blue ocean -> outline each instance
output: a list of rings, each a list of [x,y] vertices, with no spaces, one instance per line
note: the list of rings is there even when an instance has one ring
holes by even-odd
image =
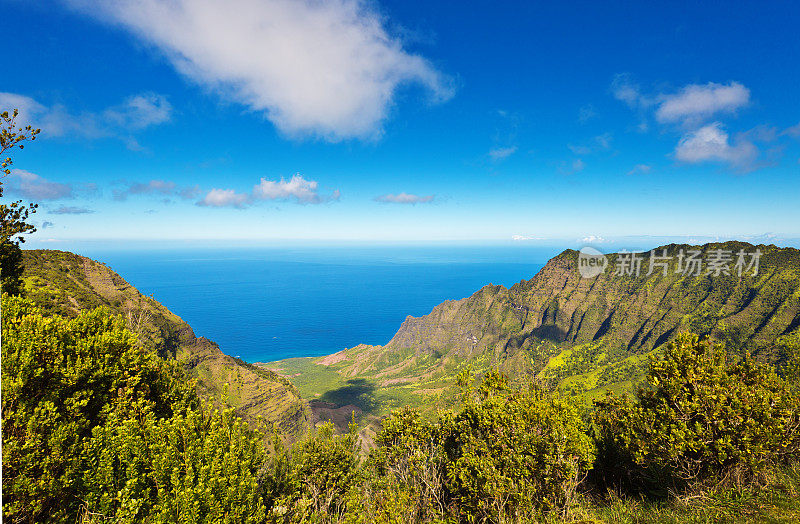
[[[487,283],[509,285],[531,278],[558,249],[526,249],[510,247],[424,247],[392,246],[364,247],[337,246],[294,248],[246,248],[81,249],[77,252],[104,262],[143,293],[152,296],[190,324],[198,336],[204,336],[218,343],[224,352],[251,362],[276,360],[291,357],[329,354],[360,343],[383,344],[389,341],[407,315],[420,316],[429,313],[433,307],[445,300],[467,297]]]

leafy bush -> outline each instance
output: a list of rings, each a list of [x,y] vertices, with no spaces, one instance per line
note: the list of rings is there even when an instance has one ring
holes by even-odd
[[[283,448],[276,434],[275,441],[275,454],[263,481],[264,500],[272,518],[288,522],[303,522],[334,521],[342,516],[348,508],[346,502],[350,492],[361,483],[361,470],[357,447],[358,441],[355,424],[351,424],[349,433],[335,436],[333,424],[327,422],[304,440],[296,443],[288,450]]]
[[[114,518],[115,522],[134,523],[149,520],[157,522],[264,522],[265,512],[258,484],[258,473],[264,461],[261,441],[249,432],[244,422],[234,416],[233,410],[220,411],[209,408],[195,410],[167,419],[157,419],[147,403],[126,400],[118,405],[105,425],[96,428],[84,451],[87,468],[83,480],[86,490],[83,500],[92,513]]]
[[[460,516],[493,521],[509,519],[518,521],[534,512],[560,510],[566,507],[593,457],[593,444],[587,433],[587,425],[578,406],[571,401],[535,388],[525,392],[511,390],[506,377],[494,371],[487,374],[477,390],[465,389],[463,410],[452,417],[444,429],[446,484],[459,508]]]
[[[124,328],[123,320],[100,309],[71,318],[45,317],[30,301],[2,296],[2,329],[3,515],[12,522],[75,521],[80,514],[135,523],[149,518],[158,522],[199,521],[244,521],[263,516],[256,480],[261,463],[260,444],[230,412],[222,413],[201,409],[191,382],[174,362],[165,361],[137,344],[135,335]]]
[[[351,522],[393,522],[397,523],[432,522],[446,514],[448,498],[444,484],[444,454],[442,444],[442,420],[431,422],[424,420],[416,410],[404,408],[394,412],[383,421],[381,430],[375,438],[377,446],[370,454],[368,465],[371,474],[359,496],[358,505],[364,508],[364,512]]]
[[[611,397],[598,403],[597,422],[601,440],[617,448],[609,456],[618,461],[625,457],[638,467],[645,468],[651,479],[663,474],[673,481],[683,482],[713,478],[732,472],[741,473],[750,479],[770,466],[796,455],[800,450],[800,401],[774,370],[747,357],[736,363],[727,363],[725,350],[719,345],[699,340],[696,335],[682,334],[668,345],[663,359],[652,363],[647,376],[648,388],[639,389],[634,400]]]

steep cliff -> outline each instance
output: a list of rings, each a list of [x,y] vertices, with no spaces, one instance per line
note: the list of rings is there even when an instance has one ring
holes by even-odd
[[[800,336],[800,250],[732,242],[700,246],[672,245],[655,248],[654,271],[650,271],[650,253],[638,254],[639,272],[630,254],[609,254],[605,271],[586,279],[579,271],[579,252],[568,250],[550,260],[538,274],[509,288],[487,285],[468,298],[440,304],[421,318],[408,317],[386,346],[358,346],[321,359],[295,359],[269,364],[272,369],[299,376],[293,379],[305,396],[331,397],[331,389],[302,375],[318,376],[322,367],[342,378],[335,388],[345,388],[355,380],[370,385],[375,415],[404,402],[430,407],[454,401],[453,377],[467,364],[477,371],[496,365],[520,382],[536,377],[570,393],[594,396],[606,389],[625,389],[642,377],[651,356],[676,335],[686,330],[724,342],[733,356],[748,351],[764,361],[779,361],[781,337]],[[701,264],[687,267],[690,255]]]
[[[310,411],[290,381],[268,370],[254,366],[224,354],[215,343],[203,337],[196,337],[191,327],[180,318],[154,299],[143,295],[116,273],[102,263],[69,252],[50,250],[24,250],[24,280],[26,296],[48,311],[73,317],[81,310],[104,307],[123,316],[128,327],[139,336],[140,342],[166,358],[174,358],[183,363],[192,377],[196,379],[199,393],[205,398],[217,403],[223,402],[236,408],[238,414],[257,430],[261,424],[260,419],[267,424],[275,423],[283,434],[291,438],[306,432],[310,419]]]

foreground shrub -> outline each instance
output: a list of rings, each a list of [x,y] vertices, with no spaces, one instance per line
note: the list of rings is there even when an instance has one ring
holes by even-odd
[[[528,519],[532,513],[566,509],[593,457],[593,444],[587,433],[587,426],[578,406],[570,401],[538,389],[522,392],[511,389],[506,378],[497,372],[489,372],[475,392],[466,388],[463,409],[447,421],[443,430],[444,438],[446,485],[453,497],[461,517],[492,521]]]
[[[87,511],[119,523],[133,523],[147,521],[168,523],[189,522],[264,522],[265,512],[258,484],[258,473],[264,462],[261,442],[230,409],[221,412],[210,407],[188,411],[186,415],[157,420],[149,406],[141,402],[123,400],[116,408],[105,425],[97,428],[85,449],[86,464],[90,465],[83,477],[86,492],[83,498]]]
[[[364,485],[364,489],[358,493],[356,505],[365,509],[362,513],[349,516],[347,522],[384,522],[401,523],[432,522],[443,517],[447,513],[448,498],[444,484],[444,455],[442,443],[442,421],[431,422],[422,418],[418,412],[407,407],[394,412],[383,421],[381,430],[375,438],[376,447],[370,454],[367,465],[369,475]]]
[[[656,480],[662,474],[669,480],[680,483],[713,478],[735,473],[751,480],[762,471],[797,454],[800,450],[800,403],[785,382],[770,368],[747,358],[735,364],[727,363],[725,350],[720,345],[698,340],[697,336],[685,334],[678,337],[668,345],[663,359],[652,363],[647,376],[648,388],[639,389],[634,400],[611,397],[597,404],[597,423],[602,441],[617,449],[608,456],[619,462],[626,458],[644,470],[649,478]],[[610,469],[610,464],[600,464],[600,468]]]
[[[359,486],[361,481],[360,461],[358,456],[356,427],[353,423],[348,434],[336,435],[332,423],[326,423],[305,439],[294,444],[289,450],[283,449],[276,434],[275,454],[263,480],[264,500],[270,511],[269,517],[279,522],[320,522],[337,521],[348,509],[357,511],[357,507],[348,508],[346,501],[351,491]]]
[[[100,309],[69,319],[45,316],[27,300],[2,297],[2,326],[3,518],[13,522],[76,521],[81,514],[87,520],[182,522],[236,522],[257,521],[264,516],[256,481],[262,462],[260,444],[231,412],[220,413],[201,408],[192,385],[175,362],[166,361],[138,345],[135,335],[124,328],[123,320]]]

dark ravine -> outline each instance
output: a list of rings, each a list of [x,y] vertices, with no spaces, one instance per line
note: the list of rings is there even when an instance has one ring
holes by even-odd
[[[198,390],[202,397],[220,405],[225,404],[236,408],[237,413],[255,429],[262,430],[274,423],[281,433],[291,440],[307,432],[311,419],[310,410],[290,381],[272,372],[224,354],[217,344],[203,337],[197,337],[189,325],[153,298],[145,296],[104,264],[69,252],[50,250],[24,250],[24,279],[26,296],[49,312],[74,317],[79,311],[103,307],[123,316],[128,327],[139,336],[140,342],[152,348],[165,358],[174,358],[183,363],[190,375],[197,380]]]

